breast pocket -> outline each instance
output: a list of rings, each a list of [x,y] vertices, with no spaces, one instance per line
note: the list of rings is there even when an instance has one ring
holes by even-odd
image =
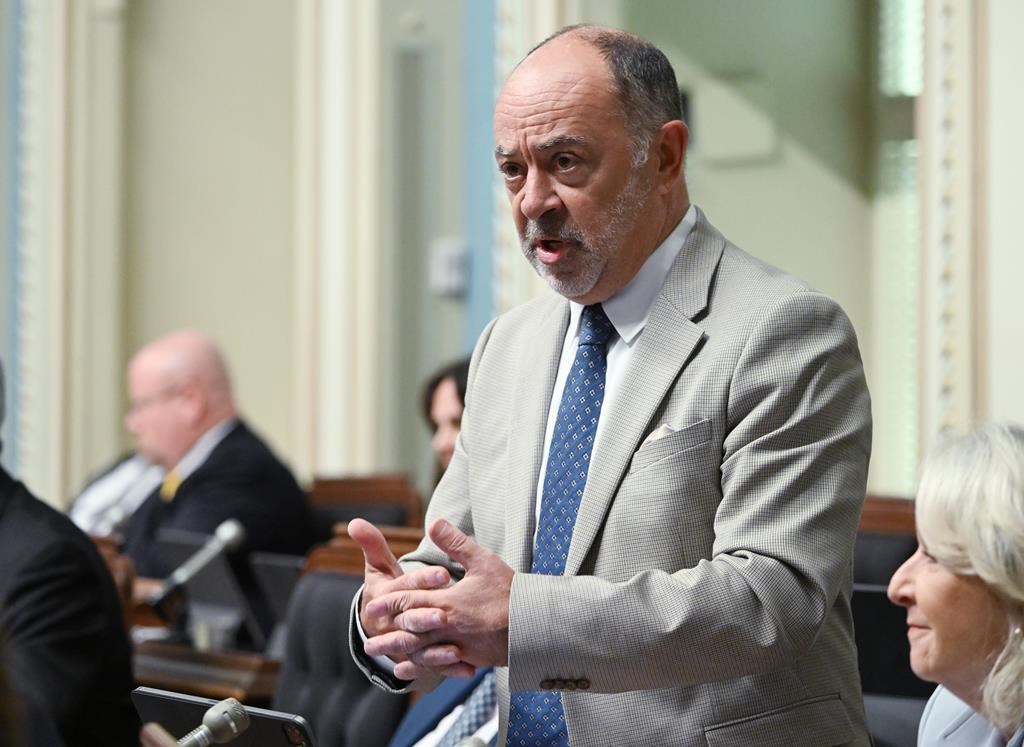
[[[704,444],[710,440],[712,431],[710,419],[704,419],[686,426],[666,436],[644,443],[634,455],[630,464],[629,473],[634,473],[649,467],[662,460]]]

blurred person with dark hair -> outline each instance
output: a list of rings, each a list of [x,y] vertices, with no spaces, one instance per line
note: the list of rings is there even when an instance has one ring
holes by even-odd
[[[492,667],[481,668],[473,678],[447,678],[432,691],[424,694],[413,702],[389,742],[389,747],[419,747],[423,745],[452,744],[459,737],[485,735],[489,740],[497,731],[497,704],[492,696],[494,676]],[[470,361],[466,358],[451,363],[436,371],[425,384],[423,392],[423,412],[432,432],[432,447],[438,459],[438,481],[450,463],[461,426]],[[481,712],[483,723],[467,730],[462,728],[469,703],[483,699],[487,701],[473,707]]]
[[[129,696],[134,684],[131,666],[131,650],[120,603],[110,572],[93,542],[65,516],[31,495],[26,488],[0,467],[0,627],[5,637],[2,666],[8,686],[15,696],[15,718],[23,724],[22,737],[30,744],[54,744],[45,737],[52,725],[68,747],[83,745],[129,745],[137,743],[139,724]],[[3,376],[0,367],[0,425],[4,415]]]
[[[462,415],[465,405],[465,398],[469,368],[469,358],[448,364],[433,374],[424,387],[423,394],[423,412],[432,433],[431,446],[437,457],[438,463],[438,480],[451,461],[461,424]]]
[[[1024,501],[1024,427],[993,425],[943,444],[925,463],[915,505],[915,517],[920,547],[894,574],[888,588],[891,601],[906,608],[911,668],[923,680],[940,683],[927,704],[919,727],[918,746],[1019,747],[1024,743]]]

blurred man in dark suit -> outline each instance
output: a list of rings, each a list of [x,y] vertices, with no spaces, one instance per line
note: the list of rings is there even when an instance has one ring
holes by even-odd
[[[134,562],[140,576],[164,577],[175,569],[161,556],[155,541],[159,530],[172,529],[211,535],[220,523],[232,517],[242,523],[246,531],[246,550],[304,554],[314,540],[313,520],[305,496],[288,469],[238,416],[228,375],[220,350],[210,338],[196,331],[178,331],[148,344],[133,357],[128,372],[130,408],[125,421],[140,454],[165,470],[165,478],[133,514],[124,529],[124,551]]]
[[[139,725],[129,697],[133,684],[130,647],[119,600],[111,575],[92,541],[62,514],[32,496],[25,487],[0,468],[0,628],[4,633],[3,666],[8,684],[15,697],[23,732],[30,744],[53,744],[45,735],[56,729],[66,745],[131,745],[137,743]],[[3,376],[0,368],[0,424],[4,413]]]

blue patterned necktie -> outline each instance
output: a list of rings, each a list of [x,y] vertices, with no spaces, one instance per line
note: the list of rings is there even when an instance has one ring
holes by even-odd
[[[533,574],[560,575],[564,573],[569,546],[587,478],[594,440],[604,395],[606,371],[606,348],[614,328],[599,304],[583,308],[578,349],[562,395],[552,435],[543,487],[541,508],[531,570]],[[512,694],[507,739],[509,747],[542,747],[565,746],[569,744],[561,698],[559,692],[520,692]]]
[[[462,740],[473,735],[492,718],[496,705],[496,691],[495,674],[492,669],[481,680],[471,693],[465,702],[463,710],[450,728],[438,743],[437,747],[454,747]]]

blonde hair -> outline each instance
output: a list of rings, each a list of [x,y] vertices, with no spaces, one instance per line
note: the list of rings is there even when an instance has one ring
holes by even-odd
[[[1011,425],[989,425],[969,435],[955,438],[944,444],[925,462],[915,508],[918,534],[929,553],[939,562],[957,574],[978,576],[1002,602],[1008,617],[1007,641],[996,657],[982,687],[982,712],[999,729],[1016,729],[1024,723],[1024,636],[1020,633],[1024,620],[1024,428]]]

